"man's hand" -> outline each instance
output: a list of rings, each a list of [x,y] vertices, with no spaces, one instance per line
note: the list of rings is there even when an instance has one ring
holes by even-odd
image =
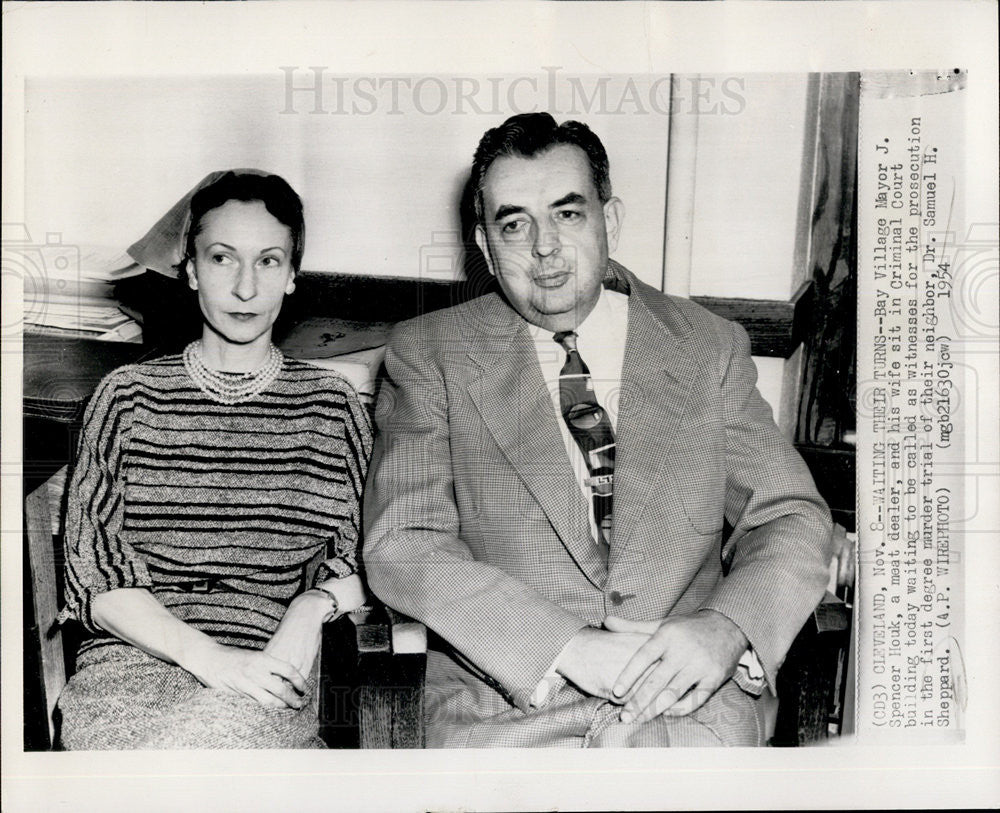
[[[555,667],[561,675],[588,694],[617,702],[612,694],[612,686],[622,670],[643,644],[649,640],[649,634],[629,631],[615,632],[587,627],[578,632],[565,647]]]
[[[698,709],[733,673],[742,654],[748,646],[748,640],[738,626],[725,616],[712,610],[703,610],[690,615],[668,618],[661,622],[635,622],[610,616],[605,621],[605,627],[619,634],[628,632],[649,634],[650,638],[635,653],[614,683],[613,696],[626,702],[621,717],[622,721],[644,723],[662,714],[670,716],[684,716]]]

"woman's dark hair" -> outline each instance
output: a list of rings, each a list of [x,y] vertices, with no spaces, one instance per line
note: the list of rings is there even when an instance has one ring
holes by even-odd
[[[601,141],[586,124],[570,120],[558,125],[550,114],[539,112],[516,115],[509,118],[499,126],[488,130],[481,139],[474,155],[471,177],[474,193],[475,212],[480,224],[484,220],[482,184],[490,165],[499,157],[514,155],[531,157],[557,145],[564,144],[578,147],[586,154],[600,202],[605,203],[612,197],[608,156]]]
[[[201,230],[202,220],[207,213],[231,200],[246,202],[260,201],[274,218],[289,228],[292,241],[291,265],[295,273],[299,271],[304,250],[305,224],[301,199],[286,181],[278,175],[228,171],[216,180],[196,192],[191,200],[190,209],[191,218],[186,241],[185,258],[193,258],[195,254],[195,240]]]

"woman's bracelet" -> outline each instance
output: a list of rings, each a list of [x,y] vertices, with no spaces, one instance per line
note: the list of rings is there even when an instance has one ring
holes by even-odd
[[[324,593],[331,601],[333,606],[331,611],[325,619],[326,621],[330,620],[336,616],[339,609],[339,602],[337,596],[331,591],[321,586],[315,586],[310,589]]]

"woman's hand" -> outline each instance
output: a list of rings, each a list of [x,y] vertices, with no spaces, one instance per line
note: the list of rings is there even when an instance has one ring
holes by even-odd
[[[275,708],[302,708],[306,683],[301,671],[285,659],[261,651],[225,646],[171,614],[148,590],[139,588],[120,588],[97,595],[92,601],[92,617],[100,628],[154,656],[187,670],[206,686],[253,698],[263,705]]]
[[[268,654],[293,666],[300,674],[308,676],[311,672],[320,646],[323,621],[331,614],[332,602],[329,596],[320,591],[310,590],[299,595],[291,602],[276,631],[263,651]]]
[[[279,709],[289,708],[300,709],[305,704],[306,680],[300,670],[287,661],[266,652],[222,645],[213,641],[189,661],[186,668],[205,686],[234,694],[245,695],[268,707]]]

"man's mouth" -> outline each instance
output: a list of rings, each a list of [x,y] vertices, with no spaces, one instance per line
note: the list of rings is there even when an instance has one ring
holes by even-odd
[[[567,271],[550,271],[534,276],[534,283],[539,287],[549,289],[561,287],[572,275]]]

